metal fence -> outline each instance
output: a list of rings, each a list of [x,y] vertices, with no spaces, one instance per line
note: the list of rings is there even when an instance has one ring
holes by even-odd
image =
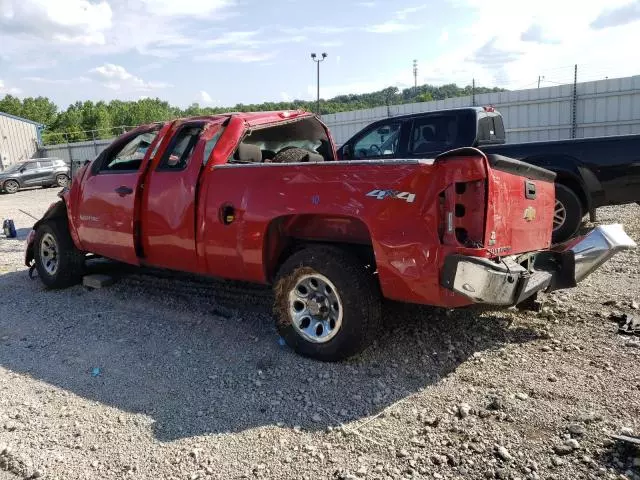
[[[476,105],[494,105],[504,117],[508,143],[516,143],[627,134],[640,134],[640,76],[579,83],[544,88],[483,94],[472,97],[460,97],[437,101],[379,107],[363,110],[324,115],[323,120],[330,128],[336,142],[341,144],[367,125],[375,121],[393,116]],[[50,156],[59,157],[69,161],[81,161],[92,159],[109,144],[112,140],[98,140],[42,147],[37,155],[41,157]]]
[[[51,157],[63,158],[67,163],[82,162],[86,160],[92,160],[111,143],[113,139],[102,139],[100,140],[52,145],[43,147],[38,150],[38,158]]]

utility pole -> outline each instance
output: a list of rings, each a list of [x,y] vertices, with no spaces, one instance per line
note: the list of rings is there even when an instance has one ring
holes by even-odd
[[[317,115],[319,116],[321,115],[320,108],[320,63],[327,58],[327,53],[322,53],[320,58],[318,59],[316,53],[311,53],[311,57],[313,61],[317,64]]]
[[[417,60],[414,59],[413,61],[413,65],[414,85],[414,93],[417,93],[417,81],[418,71]]]
[[[472,81],[472,106],[476,106],[475,91],[475,77]]]
[[[545,78],[544,76],[540,76],[539,74],[538,79],[538,87],[537,87],[539,90],[540,86],[541,80],[544,80]]]

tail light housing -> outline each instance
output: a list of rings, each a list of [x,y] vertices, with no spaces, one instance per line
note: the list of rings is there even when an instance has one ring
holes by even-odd
[[[484,235],[486,206],[486,179],[467,182],[457,182],[450,185],[440,194],[440,234],[442,243],[451,246],[473,248],[482,248]]]

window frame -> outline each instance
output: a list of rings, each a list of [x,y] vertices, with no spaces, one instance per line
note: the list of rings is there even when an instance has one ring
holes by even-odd
[[[226,130],[226,126],[224,124],[220,124],[216,132],[208,139],[204,140],[205,144],[203,151],[202,168],[207,166],[220,139]],[[206,154],[208,145],[214,140],[213,146],[207,155],[207,152]]]
[[[375,123],[365,130],[356,138],[351,143],[351,156],[350,160],[359,161],[365,161],[371,159],[397,158],[404,150],[406,131],[406,120],[397,118],[390,117],[390,118]],[[356,156],[356,145],[376,130],[386,125],[392,124],[396,122],[399,126],[398,145],[397,150],[391,154],[383,154],[366,157],[362,157],[360,158]]]
[[[25,161],[27,162],[23,162],[23,163],[18,171],[21,171],[21,173],[37,170],[40,168],[39,165],[38,161]],[[29,168],[29,165],[33,165],[33,167]]]
[[[154,125],[142,130],[129,132],[129,134],[117,140],[105,150],[101,152],[92,166],[92,175],[119,174],[128,174],[140,172],[144,158],[141,162],[140,166],[136,169],[120,170],[107,170],[103,168],[112,160],[134,139],[142,135],[154,132],[157,132],[151,144],[157,139],[162,129],[162,125]],[[145,155],[148,153],[148,149]]]
[[[195,154],[196,148],[205,130],[205,122],[192,122],[181,125],[171,136],[169,143],[162,153],[162,155],[154,171],[159,172],[181,172],[187,169],[194,154]],[[199,128],[199,133],[193,137],[185,152],[190,150],[190,153],[183,167],[179,168],[170,167],[165,164],[173,150],[176,147],[178,138],[183,131],[192,128]]]

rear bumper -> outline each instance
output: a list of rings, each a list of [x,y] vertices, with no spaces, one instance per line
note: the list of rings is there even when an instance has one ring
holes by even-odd
[[[598,226],[583,237],[575,239],[552,250],[536,253],[530,268],[524,268],[518,258],[511,257],[505,258],[498,262],[489,259],[456,255],[447,256],[441,278],[441,286],[465,296],[475,303],[505,306],[516,305],[540,291],[548,291],[574,287],[618,252],[636,247],[635,243],[624,231],[621,225]]]

